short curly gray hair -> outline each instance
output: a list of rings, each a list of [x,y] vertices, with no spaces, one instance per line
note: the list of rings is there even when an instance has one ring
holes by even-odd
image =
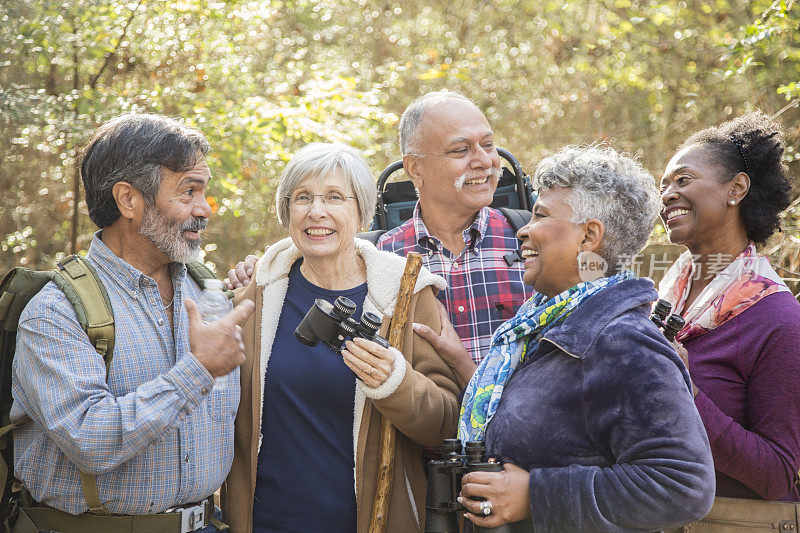
[[[312,176],[323,178],[332,172],[339,171],[349,180],[358,204],[362,227],[368,226],[376,211],[377,191],[374,178],[365,159],[354,147],[341,143],[331,143],[315,142],[307,145],[298,151],[287,165],[279,181],[276,193],[277,216],[280,223],[287,228],[289,223],[289,199],[295,190],[306,177]]]
[[[631,258],[645,246],[660,208],[660,200],[653,176],[636,161],[608,146],[568,146],[541,161],[536,168],[533,179],[534,188],[538,190],[560,187],[573,189],[567,200],[573,211],[572,223],[581,224],[593,219],[599,219],[605,225],[605,233],[599,254],[609,263],[609,273],[614,273],[624,268]]]

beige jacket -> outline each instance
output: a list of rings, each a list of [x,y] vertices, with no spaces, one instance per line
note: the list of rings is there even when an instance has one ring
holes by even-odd
[[[434,291],[444,289],[445,281],[423,267],[414,290],[406,330],[400,350],[405,357],[396,359],[392,373],[380,388],[370,389],[357,379],[355,395],[353,435],[354,469],[358,532],[366,532],[369,526],[377,478],[381,414],[386,415],[397,429],[394,472],[387,524],[389,532],[420,532],[424,526],[426,486],[421,457],[422,447],[439,445],[442,439],[455,436],[459,409],[456,376],[427,342],[413,333],[412,323],[427,323],[435,332],[441,329]],[[233,465],[223,488],[222,504],[225,518],[233,533],[251,533],[257,461],[261,438],[263,386],[275,333],[288,286],[288,274],[292,264],[300,258],[300,252],[288,238],[269,248],[256,267],[253,283],[238,291],[237,300],[250,299],[255,302],[255,312],[244,327],[246,361],[241,368],[242,397],[235,424]],[[362,309],[390,318],[393,312],[405,263],[405,258],[378,249],[367,241],[356,239],[356,251],[365,261],[368,293]],[[388,318],[383,321],[382,334],[387,334]]]

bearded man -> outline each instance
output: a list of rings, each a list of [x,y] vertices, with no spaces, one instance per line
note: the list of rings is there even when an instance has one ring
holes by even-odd
[[[156,115],[124,115],[98,128],[83,154],[81,172],[91,219],[98,226],[87,255],[108,294],[114,312],[116,340],[108,376],[103,358],[96,352],[65,295],[51,282],[32,299],[20,318],[12,381],[14,421],[27,414],[33,421],[14,430],[15,474],[39,505],[51,508],[48,518],[61,531],[117,530],[116,517],[129,530],[176,531],[213,531],[210,498],[224,480],[232,461],[234,420],[239,401],[238,368],[244,361],[240,324],[252,313],[252,303],[244,302],[219,321],[208,324],[202,322],[195,304],[201,290],[187,274],[185,263],[197,257],[210,208],[204,195],[211,176],[205,157],[210,147],[202,134],[174,120]],[[100,508],[89,509],[81,478],[95,475]],[[233,372],[225,388],[214,388],[214,378]],[[179,528],[173,513],[180,513]],[[55,529],[36,524],[35,529]]]

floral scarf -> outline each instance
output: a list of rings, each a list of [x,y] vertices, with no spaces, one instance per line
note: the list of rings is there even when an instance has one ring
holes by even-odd
[[[536,293],[524,303],[515,316],[500,326],[493,335],[487,356],[482,360],[466,388],[462,403],[459,425],[458,436],[463,442],[483,439],[486,426],[496,411],[505,385],[515,370],[524,360],[527,351],[535,351],[540,339],[552,328],[564,320],[581,303],[602,289],[634,277],[632,272],[624,271],[613,276],[581,283],[549,299],[544,295]]]
[[[751,243],[723,270],[716,275],[700,294],[689,308],[685,309],[685,303],[691,287],[691,279],[694,272],[692,254],[688,251],[683,253],[667,272],[659,285],[659,297],[667,300],[673,304],[673,311],[682,315],[687,322],[675,338],[680,341],[701,335],[719,326],[743,312],[761,299],[773,293],[790,290],[770,265],[768,258],[756,252],[755,243]]]

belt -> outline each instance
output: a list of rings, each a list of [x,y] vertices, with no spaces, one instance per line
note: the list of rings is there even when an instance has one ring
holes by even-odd
[[[164,513],[173,513],[181,515],[181,528],[180,533],[191,533],[203,528],[209,524],[214,513],[213,497],[211,496],[199,502],[187,504],[183,506],[178,506],[167,509]]]
[[[23,533],[39,531],[58,531],[62,533],[95,533],[147,531],[149,533],[188,533],[196,531],[212,523],[219,530],[228,529],[214,517],[213,498],[209,497],[199,502],[172,508],[163,513],[148,515],[98,515],[86,513],[77,516],[46,506],[19,508],[18,520],[12,529],[14,533]]]

